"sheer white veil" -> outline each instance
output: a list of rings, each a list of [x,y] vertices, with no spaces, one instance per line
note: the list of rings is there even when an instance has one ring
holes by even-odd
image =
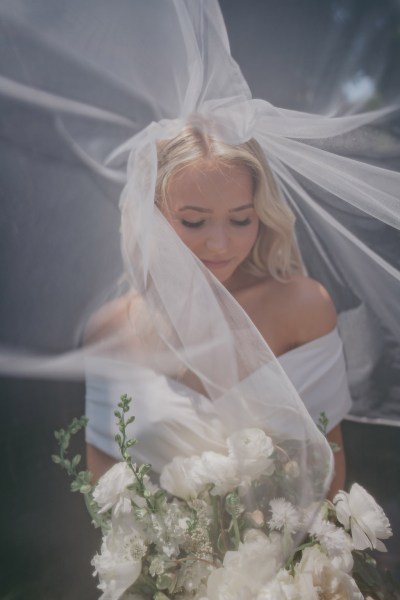
[[[195,122],[227,144],[238,144],[254,138],[260,143],[285,201],[291,205],[299,221],[299,243],[311,273],[328,286],[340,308],[361,300],[392,338],[400,339],[399,298],[399,269],[364,240],[361,232],[364,222],[381,222],[392,232],[400,226],[400,173],[380,166],[380,145],[398,148],[396,136],[381,133],[398,114],[396,104],[352,116],[325,116],[277,108],[263,100],[254,100],[239,67],[231,56],[227,35],[219,7],[213,0],[115,3],[99,0],[94,11],[90,0],[73,0],[60,6],[46,0],[37,0],[34,9],[28,0],[3,0],[0,9],[0,27],[9,42],[1,59],[0,104],[5,117],[2,121],[2,152],[7,173],[3,194],[10,198],[4,218],[15,231],[5,259],[16,264],[14,281],[8,283],[14,308],[22,317],[5,324],[0,368],[4,373],[64,377],[81,377],[88,354],[93,369],[117,378],[126,371],[127,355],[122,369],[118,349],[127,337],[136,342],[136,331],[115,332],[88,349],[79,348],[82,329],[90,314],[105,301],[121,293],[116,283],[122,270],[127,275],[124,291],[140,293],[160,345],[142,348],[134,359],[167,373],[187,369],[197,376],[229,432],[242,424],[261,426],[278,440],[295,440],[303,475],[294,493],[299,506],[322,498],[330,481],[331,452],[267,345],[239,305],[176,236],[154,204],[158,140],[175,137],[187,123]],[[362,155],[365,131],[377,146],[374,157]]]

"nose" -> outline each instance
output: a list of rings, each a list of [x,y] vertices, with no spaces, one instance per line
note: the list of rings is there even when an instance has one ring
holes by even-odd
[[[223,254],[227,251],[229,244],[229,238],[228,233],[225,227],[220,225],[214,225],[209,229],[205,244],[207,249],[212,252],[218,254]]]

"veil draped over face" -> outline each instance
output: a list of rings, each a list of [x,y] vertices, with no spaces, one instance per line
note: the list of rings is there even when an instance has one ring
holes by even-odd
[[[298,505],[321,499],[330,481],[331,451],[267,345],[240,306],[176,235],[154,204],[158,140],[174,138],[188,122],[231,145],[255,138],[261,145],[281,193],[297,215],[298,241],[307,270],[327,287],[342,314],[342,333],[354,379],[378,346],[400,340],[398,257],[388,256],[378,247],[381,235],[398,244],[400,177],[395,159],[386,169],[384,158],[399,156],[396,133],[397,105],[383,106],[362,114],[312,114],[279,108],[253,97],[237,63],[233,59],[219,6],[212,0],[168,0],[161,2],[118,2],[78,0],[60,4],[45,0],[3,0],[0,7],[0,31],[4,41],[0,61],[1,151],[4,174],[1,228],[8,231],[3,257],[3,311],[1,371],[8,374],[65,378],[82,376],[88,359],[92,370],[112,378],[126,377],[133,362],[178,379],[185,372],[193,375],[229,433],[242,425],[262,427],[277,440],[296,440],[303,475],[295,492]],[[82,349],[82,332],[91,314],[108,300],[130,292],[140,299],[141,317],[130,329],[106,331],[98,343]],[[143,343],[148,326],[156,338]],[[365,233],[376,232],[376,245]]]

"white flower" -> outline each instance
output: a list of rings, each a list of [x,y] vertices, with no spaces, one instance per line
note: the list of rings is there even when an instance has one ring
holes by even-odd
[[[99,480],[93,492],[93,497],[96,502],[101,508],[100,513],[106,512],[113,507],[113,515],[117,516],[121,513],[129,513],[132,509],[131,503],[132,493],[125,488],[134,482],[134,476],[128,465],[124,462],[120,462],[111,467]]]
[[[238,551],[228,551],[225,555],[222,567],[212,572],[207,583],[207,600],[247,600],[256,598],[262,588],[272,580],[278,568],[278,561],[280,557],[280,546],[258,530],[251,530],[246,533],[244,542],[240,544]]]
[[[164,572],[165,568],[165,563],[163,559],[159,556],[155,556],[152,560],[149,566],[149,572],[152,577],[157,576],[155,575],[160,575]]]
[[[210,563],[211,557],[208,557],[208,561],[190,561],[183,563],[183,564],[179,572],[177,583],[177,589],[182,588],[187,595],[182,597],[193,599],[193,594],[196,593],[196,597],[200,597],[205,595],[206,591],[205,585],[210,574],[216,568]]]
[[[294,479],[299,477],[300,475],[300,468],[298,462],[294,460],[290,460],[285,464],[284,469],[285,472],[287,476]]]
[[[269,521],[269,525],[271,529],[284,530],[289,533],[295,533],[298,529],[300,525],[300,518],[294,506],[283,498],[277,498],[270,501],[270,505],[272,513],[271,518]]]
[[[203,453],[200,457],[194,456],[189,458],[181,457],[175,457],[169,464],[165,466],[161,474],[160,481],[161,486],[173,495],[186,500],[195,498],[209,485],[214,485],[212,494],[222,495],[237,487],[240,482],[237,473],[237,463],[229,457],[215,452],[208,451]]]
[[[300,596],[293,577],[285,569],[281,569],[273,580],[265,586],[262,589],[257,597],[257,600],[303,600]]]
[[[176,457],[163,468],[160,478],[160,483],[161,487],[176,497],[184,499],[196,498],[205,487],[204,472],[202,466],[200,457],[195,456],[191,457]]]
[[[322,509],[309,528],[309,533],[317,538],[323,550],[333,562],[334,566],[343,570],[349,574],[353,566],[353,559],[352,554],[353,544],[350,536],[341,528],[337,527],[332,523],[323,518],[324,509]]]
[[[364,600],[360,591],[353,578],[341,569],[336,568],[330,559],[316,546],[304,549],[301,560],[296,566],[294,579],[300,598],[310,600],[320,600],[322,597],[325,600]]]
[[[204,477],[205,481],[210,482],[215,486],[211,491],[211,494],[216,495],[223,495],[233,490],[239,485],[240,481],[238,474],[237,463],[230,457],[209,451],[203,453],[201,457],[202,467],[204,470]]]
[[[260,528],[264,526],[265,522],[264,515],[262,511],[258,509],[251,512],[247,512],[245,513],[246,519],[252,527]]]
[[[94,575],[98,574],[100,582],[98,586],[103,592],[99,600],[118,600],[121,596],[136,580],[139,576],[142,568],[141,559],[146,552],[146,548],[139,534],[133,526],[130,519],[116,519],[113,524],[113,528],[104,536],[102,543],[100,554],[96,554],[92,560],[92,564],[95,568]]]
[[[244,478],[252,480],[256,479],[262,475],[271,475],[274,471],[275,465],[272,457],[274,450],[272,439],[265,434],[265,432],[257,428],[246,428],[233,433],[227,440],[229,455],[237,461],[239,465]]]
[[[372,496],[361,486],[355,483],[352,486],[349,493],[341,491],[336,495],[333,501],[336,507],[336,514],[339,521],[346,529],[350,529],[355,549],[362,550],[368,548],[382,551],[386,551],[386,546],[379,540],[389,538],[392,534],[390,523],[382,509],[376,502]]]

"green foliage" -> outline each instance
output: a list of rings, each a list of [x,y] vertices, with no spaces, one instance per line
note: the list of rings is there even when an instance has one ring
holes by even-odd
[[[329,420],[328,419],[325,412],[322,411],[319,416],[318,422],[317,425],[318,429],[322,432],[325,437],[327,437],[327,429]],[[334,442],[329,442],[329,444],[333,453],[338,453],[341,449],[340,445]]]
[[[120,433],[115,436],[115,440],[118,444],[123,461],[128,465],[135,478],[135,483],[128,487],[139,496],[145,499],[148,511],[157,512],[162,508],[166,501],[166,495],[162,490],[158,490],[153,494],[145,486],[146,476],[151,469],[151,464],[144,464],[137,467],[133,462],[129,451],[138,441],[134,438],[129,438],[127,434],[127,427],[136,420],[134,416],[127,417],[132,399],[125,394],[121,396],[118,406],[120,410],[116,410],[114,414],[117,420],[117,426]]]
[[[73,420],[66,430],[63,429],[53,432],[59,446],[59,454],[55,454],[51,457],[54,463],[59,465],[72,479],[70,487],[72,492],[79,492],[84,495],[86,506],[95,526],[100,527],[106,526],[102,518],[99,514],[97,505],[92,496],[93,486],[91,482],[92,478],[92,473],[87,470],[78,471],[77,468],[81,461],[81,456],[78,454],[71,459],[67,458],[68,451],[72,436],[77,434],[82,428],[86,427],[88,421],[87,417],[73,418]]]
[[[375,559],[366,552],[360,551],[353,551],[354,566],[352,574],[359,588],[363,595],[368,596],[377,600],[400,600],[400,585],[394,581],[390,573],[382,573],[378,568]]]

